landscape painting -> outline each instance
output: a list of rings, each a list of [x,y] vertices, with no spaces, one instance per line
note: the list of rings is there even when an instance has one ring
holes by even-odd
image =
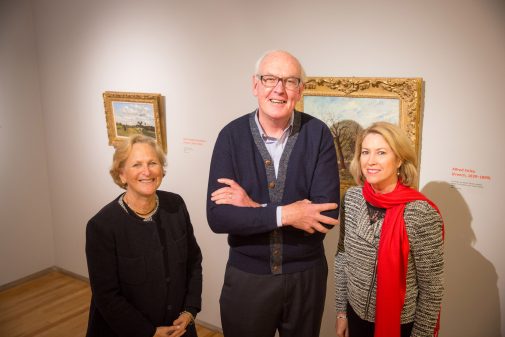
[[[119,101],[113,101],[112,106],[115,123],[117,137],[127,137],[133,134],[142,134],[156,139],[156,132],[154,114],[153,104],[149,103],[123,102]]]
[[[163,114],[161,108],[161,94],[118,92],[108,91],[103,94],[108,136],[109,138],[109,145],[117,146],[119,142],[134,134],[142,134],[146,136],[154,138],[166,152],[166,139]]]
[[[422,80],[418,78],[410,79],[366,78],[343,78],[329,77],[323,78],[309,77],[306,81],[302,98],[296,108],[314,116],[326,123],[332,133],[337,155],[342,195],[348,187],[356,185],[349,171],[349,166],[354,154],[356,137],[361,131],[377,121],[385,121],[398,125],[405,130],[411,140],[417,154],[419,151],[420,125],[420,100]]]
[[[304,96],[304,111],[318,118],[327,124],[332,133],[336,149],[341,178],[346,181],[352,179],[348,169],[354,154],[355,148],[355,140],[360,131],[377,121],[385,121],[399,125],[400,108],[399,99],[379,98],[360,98],[328,96]]]

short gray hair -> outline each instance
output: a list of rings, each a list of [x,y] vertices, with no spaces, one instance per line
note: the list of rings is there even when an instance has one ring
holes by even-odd
[[[306,76],[305,71],[299,60],[289,52],[282,50],[271,50],[264,52],[257,61],[255,65],[254,75],[260,75],[259,73],[259,69],[261,65],[261,64],[266,57],[274,53],[282,53],[288,55],[298,63],[300,70],[300,79],[303,84],[305,81]]]

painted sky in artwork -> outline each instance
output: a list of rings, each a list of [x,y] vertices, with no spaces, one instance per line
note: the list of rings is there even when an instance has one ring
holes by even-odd
[[[400,109],[400,100],[387,98],[363,98],[327,96],[303,96],[304,111],[320,119],[328,124],[332,124],[337,121],[346,120],[353,120],[357,122],[364,128],[377,121],[386,121],[394,124],[399,125]]]
[[[121,123],[127,125],[136,125],[140,121],[146,126],[154,126],[154,116],[153,105],[150,103],[121,102],[120,102],[116,101],[112,102],[114,114],[115,119],[116,123]]]

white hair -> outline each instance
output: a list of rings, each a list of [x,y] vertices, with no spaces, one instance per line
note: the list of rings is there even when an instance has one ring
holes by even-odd
[[[260,75],[259,73],[259,69],[261,65],[261,64],[266,57],[274,53],[282,53],[288,55],[292,58],[298,63],[300,70],[300,79],[303,84],[304,84],[306,75],[305,76],[305,71],[299,60],[289,52],[282,50],[271,50],[264,52],[257,61],[255,65],[255,70],[254,74],[256,75]]]

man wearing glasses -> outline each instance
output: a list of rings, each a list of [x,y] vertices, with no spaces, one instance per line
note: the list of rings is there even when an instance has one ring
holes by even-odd
[[[227,233],[230,249],[220,301],[222,327],[225,337],[273,337],[277,329],[282,337],[318,337],[324,306],[328,268],[324,254],[323,239],[328,229],[338,224],[337,203],[339,199],[339,185],[336,155],[332,136],[327,126],[318,119],[293,109],[302,96],[304,72],[298,60],[286,51],[272,51],[266,53],[258,60],[253,78],[253,94],[258,98],[258,109],[231,122],[221,130],[214,148],[210,169],[208,189],[207,216],[210,227],[215,233]]]

